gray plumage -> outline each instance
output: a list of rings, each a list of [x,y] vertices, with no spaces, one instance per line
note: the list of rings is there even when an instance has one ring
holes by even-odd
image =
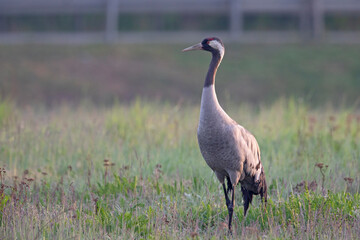
[[[252,200],[252,196],[259,194],[264,197],[266,202],[267,195],[264,169],[261,162],[260,151],[258,144],[254,136],[242,126],[238,124],[232,119],[228,115],[222,108],[218,102],[215,90],[215,77],[217,69],[225,53],[225,49],[223,44],[219,38],[206,38],[200,43],[185,49],[182,51],[199,50],[205,50],[212,53],[212,58],[205,81],[201,100],[200,117],[197,134],[199,146],[203,157],[208,165],[215,173],[221,184],[223,185],[226,202],[229,213],[229,230],[231,230],[231,222],[234,204],[234,190],[236,185],[240,182],[244,201],[244,214],[246,214],[249,204]],[[232,191],[232,201],[228,197],[229,191]],[[227,179],[227,190],[225,184],[225,179]]]

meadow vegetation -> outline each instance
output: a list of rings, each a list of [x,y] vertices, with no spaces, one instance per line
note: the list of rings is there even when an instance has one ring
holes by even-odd
[[[316,239],[357,239],[360,233],[360,114],[358,105],[360,82],[360,47],[356,45],[248,45],[226,44],[227,52],[217,76],[217,91],[222,105],[231,116],[255,135],[260,146],[268,184],[269,200],[265,210],[257,197],[250,208],[247,217],[243,217],[241,190],[237,187],[233,237],[227,234],[227,211],[221,186],[201,156],[197,145],[196,132],[199,115],[199,103],[203,79],[209,63],[209,54],[195,53],[190,58],[179,51],[189,45],[156,45],[20,46],[0,46],[0,239],[221,239],[225,238]]]
[[[110,107],[99,107],[85,102],[75,107],[65,104],[49,109],[42,107],[19,107],[9,101],[0,101],[0,239],[205,239],[242,238],[257,239],[261,238],[282,239],[357,239],[360,234],[360,112],[352,107],[337,109],[329,106],[319,109],[314,109],[304,102],[290,98],[278,100],[268,105],[226,104],[227,113],[256,135],[260,146],[269,189],[269,201],[265,210],[257,197],[244,219],[241,192],[237,187],[233,237],[227,234],[227,212],[221,186],[202,158],[197,145],[196,132],[199,110],[197,105],[151,102],[138,99],[129,104],[118,103]]]
[[[201,40],[197,39],[193,42],[181,44],[155,44],[149,45],[134,44],[65,46],[41,45],[20,45],[0,46],[0,95],[10,98],[22,105],[40,104],[50,106],[63,102],[77,103],[87,99],[100,105],[111,105],[116,100],[129,103],[139,96],[144,99],[153,99],[175,103],[183,101],[199,104],[204,79],[210,60],[209,54],[202,52],[195,53],[190,56],[181,52],[182,49]],[[339,107],[353,105],[358,106],[360,83],[360,45],[325,45],[321,44],[305,45],[243,45],[225,42],[226,54],[218,72],[216,86],[220,102],[228,101],[246,103],[259,103],[276,101],[280,97],[290,98],[291,97],[302,98],[312,106],[321,107],[331,102],[332,105]]]

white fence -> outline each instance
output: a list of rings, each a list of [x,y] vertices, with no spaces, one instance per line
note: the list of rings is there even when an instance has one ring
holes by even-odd
[[[96,32],[19,32],[4,31],[0,33],[0,42],[6,43],[25,42],[76,42],[80,43],[95,42],[116,42],[120,41],[127,42],[158,41],[187,41],[196,37],[202,37],[209,34],[215,34],[232,41],[249,42],[288,42],[305,41],[352,42],[360,42],[360,32],[327,31],[324,24],[325,14],[360,14],[360,0],[0,0],[0,16],[39,15],[74,14],[104,13],[105,17],[104,30]],[[229,19],[229,27],[224,31],[216,32],[180,31],[161,32],[156,30],[144,32],[118,32],[118,17],[125,13],[199,13],[203,14],[216,13],[225,14]],[[275,14],[281,13],[293,15],[299,18],[299,30],[285,31],[244,31],[244,14],[266,13]]]

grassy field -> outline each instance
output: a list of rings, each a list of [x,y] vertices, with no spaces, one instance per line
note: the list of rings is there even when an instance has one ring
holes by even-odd
[[[199,103],[203,81],[210,59],[209,54],[199,52],[188,54],[182,53],[181,49],[196,43],[199,39],[192,43],[173,45],[120,45],[60,46],[26,45],[0,46],[0,95],[10,97],[20,104],[40,104],[52,106],[60,102],[80,102],[85,99],[104,105],[112,104],[116,100],[129,102],[140,96],[144,99],[154,99],[176,103],[183,100],[194,103]],[[227,52],[217,75],[217,89],[220,100],[238,102],[259,103],[276,101],[279,97],[300,97],[313,106],[321,106],[329,102],[337,106],[359,104],[360,78],[360,45],[242,45],[225,43]]]
[[[111,107],[98,107],[85,103],[77,107],[63,105],[50,109],[39,107],[18,107],[10,102],[2,101],[0,105],[0,185],[0,239],[203,239],[242,238],[257,239],[261,238],[310,239],[357,239],[360,234],[360,146],[360,113],[352,108],[333,109],[329,106],[315,111],[303,102],[291,99],[280,99],[272,104],[255,108],[248,104],[234,105],[227,108],[228,113],[257,137],[261,150],[269,188],[269,204],[264,210],[258,197],[250,207],[247,217],[243,217],[242,199],[239,187],[237,188],[233,238],[226,231],[227,211],[221,186],[202,158],[197,146],[196,131],[199,112],[199,106],[180,104],[176,105],[137,100],[128,105],[118,104]]]
[[[222,105],[231,116],[255,135],[260,146],[268,184],[269,199],[267,207],[263,208],[259,199],[255,199],[244,219],[241,192],[237,187],[233,237],[227,234],[227,211],[222,189],[215,176],[202,158],[198,148],[196,136],[201,91],[210,56],[204,53],[183,54],[179,51],[192,43],[182,45],[42,46],[0,46],[0,239],[245,239],[357,239],[360,234],[360,120],[359,102],[360,82],[360,45],[246,45],[226,44],[227,52],[217,76],[217,91]]]

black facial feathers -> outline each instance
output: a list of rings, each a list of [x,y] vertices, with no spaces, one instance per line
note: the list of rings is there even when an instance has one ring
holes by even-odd
[[[216,41],[220,43],[223,48],[224,48],[224,44],[223,43],[219,38],[215,37],[211,37],[209,38],[205,38],[201,43],[204,50],[212,52],[218,51],[218,49],[214,49],[214,48],[210,46],[210,42],[215,40]]]

